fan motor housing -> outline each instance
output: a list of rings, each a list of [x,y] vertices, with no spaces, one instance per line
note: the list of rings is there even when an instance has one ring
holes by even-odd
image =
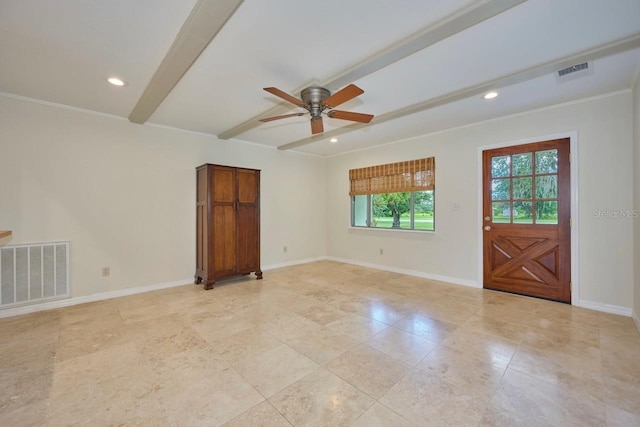
[[[320,87],[309,87],[302,90],[301,94],[301,98],[305,105],[305,108],[310,112],[312,117],[319,117],[321,113],[324,109],[322,105],[323,101],[331,95],[330,91],[324,88]]]

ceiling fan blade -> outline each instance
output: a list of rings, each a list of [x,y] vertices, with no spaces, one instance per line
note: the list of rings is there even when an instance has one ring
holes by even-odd
[[[292,96],[281,90],[274,87],[268,87],[266,88],[262,88],[266,91],[298,106],[303,107],[304,107],[304,103],[300,100]]]
[[[323,124],[323,119],[320,117],[316,118],[312,118],[311,120],[311,124],[312,134],[316,134],[321,133],[324,131]]]
[[[358,96],[364,92],[362,89],[353,84],[350,84],[341,90],[335,93],[324,100],[322,103],[328,107],[333,108],[337,106]]]
[[[267,122],[282,119],[297,116],[302,116],[308,113],[291,113],[293,114],[288,114],[284,115],[271,117],[267,118],[260,119],[259,121],[263,122]]]
[[[336,110],[332,110],[326,114],[331,118],[354,121],[364,123],[368,123],[372,120],[374,116],[370,114],[367,114],[352,112]]]

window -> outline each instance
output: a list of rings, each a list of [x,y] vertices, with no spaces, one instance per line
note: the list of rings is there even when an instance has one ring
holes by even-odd
[[[434,230],[435,218],[435,159],[427,158],[350,170],[349,174],[351,186],[350,190],[351,202],[351,226],[358,227],[415,230]]]
[[[547,224],[558,224],[558,149],[547,150],[494,157],[491,160],[491,177],[492,223]]]

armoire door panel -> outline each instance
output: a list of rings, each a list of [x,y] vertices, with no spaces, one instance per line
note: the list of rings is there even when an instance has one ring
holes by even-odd
[[[223,203],[233,203],[235,200],[235,176],[234,169],[230,168],[214,168],[211,177],[212,182],[211,185],[213,195],[212,199],[214,203],[222,202]]]
[[[235,235],[236,221],[236,216],[233,206],[223,206],[214,206],[213,211],[213,216],[214,232],[215,238],[213,244],[213,251],[216,255],[214,258],[214,263],[216,274],[220,274],[229,275],[235,273],[236,255]]]
[[[197,216],[196,220],[197,224],[197,230],[201,230],[201,232],[196,233],[196,241],[197,269],[202,270],[206,268],[208,252],[206,242],[206,236],[208,232],[208,225],[206,220],[207,216],[207,209],[206,205],[197,205]]]
[[[197,203],[199,204],[207,202],[207,196],[208,198],[207,192],[208,188],[207,181],[207,169],[201,169],[197,171]]]
[[[252,206],[246,206],[240,205],[238,209],[237,247],[237,259],[238,271],[242,272],[255,269],[258,265],[258,258],[257,243],[255,236],[258,232],[257,228],[256,213],[256,208]]]
[[[239,169],[237,172],[238,194],[238,203],[256,203],[257,197],[258,187],[257,189],[256,175],[253,170],[245,170]]]

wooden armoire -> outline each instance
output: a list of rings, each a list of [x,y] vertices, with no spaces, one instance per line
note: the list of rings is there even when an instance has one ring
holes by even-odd
[[[212,289],[216,279],[238,275],[247,275],[254,271],[257,279],[262,279],[262,272],[260,268],[260,170],[209,164],[204,164],[196,169],[197,181],[196,226],[196,269],[195,284],[204,283],[205,289]]]

